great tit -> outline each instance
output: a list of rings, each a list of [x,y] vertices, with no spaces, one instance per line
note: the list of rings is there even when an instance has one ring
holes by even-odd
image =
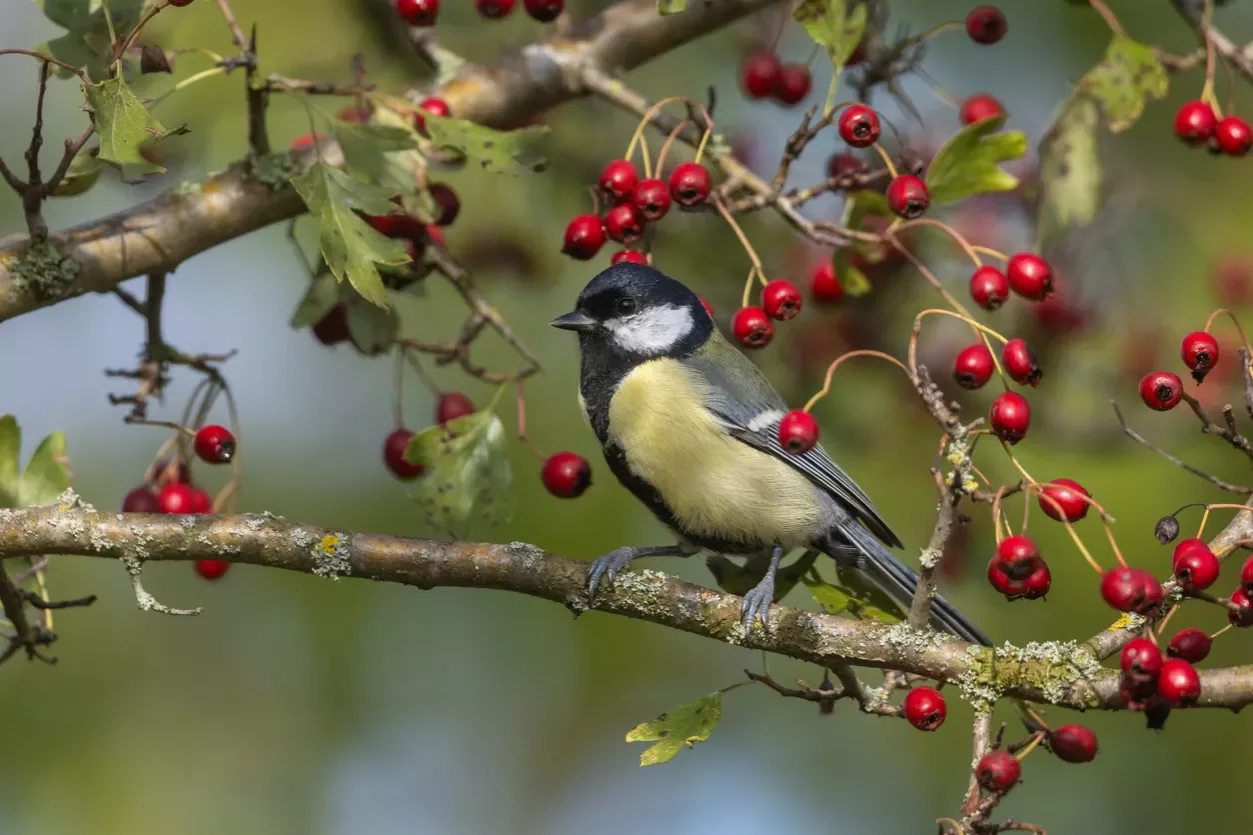
[[[919,579],[883,546],[903,546],[866,494],[835,464],[820,445],[799,456],[785,451],[777,438],[778,422],[789,409],[757,366],[720,335],[698,296],[685,285],[648,266],[623,261],[601,272],[581,292],[574,311],[556,318],[551,325],[578,333],[581,354],[580,401],[612,473],[679,538],[675,545],[621,547],[596,559],[589,570],[588,593],[592,601],[602,577],[609,583],[634,559],[644,556],[689,556],[703,549],[726,555],[769,555],[769,569],[758,585],[744,596],[742,615],[747,630],[759,616],[763,621],[774,596],[775,575],[784,554],[799,547],[826,553],[842,565],[861,569],[897,601],[908,607]],[[930,607],[934,626],[972,642],[990,646],[990,639],[938,594]]]

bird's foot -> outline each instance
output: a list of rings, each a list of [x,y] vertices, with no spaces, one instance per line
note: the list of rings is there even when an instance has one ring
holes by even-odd
[[[741,610],[742,623],[746,633],[750,633],[756,621],[760,620],[764,629],[768,624],[768,611],[770,606],[774,601],[774,589],[775,583],[774,572],[768,572],[764,578],[752,589],[744,595]]]
[[[602,578],[606,581],[606,585],[612,586],[618,573],[626,569],[635,558],[642,555],[641,549],[625,545],[595,559],[591,564],[588,574],[587,584],[588,606],[594,605],[597,590]]]

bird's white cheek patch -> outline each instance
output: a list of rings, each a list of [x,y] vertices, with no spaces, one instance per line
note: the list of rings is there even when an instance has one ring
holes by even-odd
[[[665,352],[689,334],[693,327],[692,315],[688,309],[671,305],[662,305],[630,316],[612,320],[606,323],[616,344],[625,351],[646,354],[657,354]]]

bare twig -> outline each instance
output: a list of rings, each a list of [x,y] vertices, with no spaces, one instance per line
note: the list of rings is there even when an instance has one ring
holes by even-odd
[[[1151,450],[1175,465],[1205,480],[1226,491],[1244,495],[1253,495],[1253,488],[1244,487],[1227,482],[1215,476],[1200,470],[1163,450],[1150,442],[1134,430],[1130,428],[1116,402],[1110,401],[1120,425],[1126,435],[1133,440]]]

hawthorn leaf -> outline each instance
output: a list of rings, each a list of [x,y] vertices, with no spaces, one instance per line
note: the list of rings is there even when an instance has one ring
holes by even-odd
[[[1086,96],[1078,95],[1067,102],[1041,140],[1039,149],[1040,165],[1040,202],[1038,226],[1040,239],[1044,240],[1073,226],[1086,226],[1094,221],[1100,208],[1100,192],[1102,172],[1097,145],[1097,130],[1100,119],[1096,102]]]
[[[317,162],[302,174],[292,177],[291,182],[318,223],[320,253],[337,279],[342,281],[346,278],[363,298],[380,307],[389,307],[389,299],[378,269],[379,265],[398,266],[410,261],[405,242],[388,238],[370,227],[356,212],[379,215],[388,213],[395,208],[389,192],[380,187],[358,179],[323,162]]]
[[[547,126],[532,126],[510,131],[500,131],[466,120],[423,113],[424,124],[434,146],[438,148],[453,148],[491,172],[516,174],[543,170],[546,164],[532,149],[539,139],[550,131]]]
[[[1168,75],[1153,47],[1122,37],[1114,37],[1101,61],[1079,81],[1078,90],[1091,96],[1099,102],[1104,113],[1107,127],[1114,134],[1132,126],[1142,114],[1147,101],[1163,99],[1169,88]]]
[[[867,12],[865,4],[859,3],[849,12],[846,0],[804,0],[795,7],[793,17],[809,34],[813,40],[824,47],[837,74],[863,38]]]
[[[84,69],[90,78],[106,79],[112,56],[112,45],[101,0],[43,0],[40,4],[47,19],[69,31],[39,46],[36,51],[51,55],[74,67]],[[140,19],[148,0],[110,0],[109,7],[115,29],[119,34],[131,31]],[[68,77],[70,72],[55,67],[60,77]]]
[[[122,169],[124,181],[130,181],[137,175],[164,173],[166,169],[143,158],[140,154],[140,150],[172,134],[186,132],[184,127],[169,131],[154,117],[130,88],[123,76],[115,76],[98,84],[86,85],[83,90],[94,114],[97,132],[100,138],[98,157],[101,161],[113,164]]]
[[[820,580],[816,581],[806,577],[805,583],[812,597],[822,610],[828,614],[837,615],[845,613],[848,609],[849,605],[854,599],[853,593],[848,589],[830,584]]]
[[[374,119],[379,126],[405,132],[412,142],[412,146],[397,150],[384,151],[386,170],[377,182],[385,188],[393,189],[402,197],[402,206],[407,213],[427,223],[432,223],[440,211],[429,191],[421,186],[427,181],[427,160],[417,149],[420,137],[414,128],[412,116],[400,112],[382,103],[376,103]]]
[[[503,520],[508,514],[505,504],[512,478],[506,447],[506,436],[501,421],[490,408],[424,430],[413,435],[405,454],[406,461],[426,468],[419,480],[416,495],[431,524],[456,536],[461,535],[469,522],[476,515],[492,523]]]
[[[833,255],[833,264],[836,276],[844,290],[846,296],[855,298],[865,295],[871,291],[872,285],[865,273],[853,260],[854,252],[852,248],[836,249]]]
[[[672,759],[683,747],[692,748],[695,743],[707,740],[721,718],[722,702],[722,692],[718,691],[696,701],[677,706],[663,713],[653,720],[639,724],[628,732],[625,738],[627,742],[655,742],[640,755],[640,765],[644,766],[662,763]]]
[[[18,502],[18,506],[40,506],[50,504],[70,486],[70,473],[65,463],[66,449],[66,438],[62,432],[54,432],[43,439],[31,457],[20,479]]]
[[[392,345],[399,331],[400,325],[399,317],[394,308],[382,308],[357,297],[347,301],[347,325],[350,337],[355,346],[365,354],[369,356],[380,354]]]
[[[395,174],[390,154],[394,152],[417,149],[417,141],[412,131],[396,126],[340,122],[335,125],[334,134],[344,155],[346,168],[350,173],[375,184],[386,187],[394,186],[397,193],[414,190],[413,181],[398,180],[395,184],[391,182]]]
[[[20,479],[19,472],[20,443],[21,439],[20,428],[15,417],[9,413],[0,417],[0,507],[14,507],[18,505]]]
[[[856,618],[874,620],[890,624],[900,622],[905,618],[906,614],[903,608],[884,591],[858,570],[836,565],[837,583],[851,594],[852,598],[847,606],[848,612]]]
[[[79,151],[71,162],[64,177],[51,192],[51,196],[62,197],[79,195],[88,191],[98,180],[103,167],[96,154],[85,149]]]
[[[720,554],[711,554],[706,557],[706,564],[718,586],[729,593],[742,596],[755,587],[765,575],[770,557],[764,554],[747,557],[742,564]],[[794,562],[778,569],[775,580],[774,599],[777,602],[783,599],[814,564],[819,556],[818,552],[808,551]]]
[[[657,0],[658,12],[662,15],[671,15],[685,10],[687,5],[687,0]]]
[[[1017,187],[1019,181],[1016,177],[999,167],[1000,163],[1022,157],[1027,152],[1027,136],[1021,131],[998,132],[1007,117],[1003,115],[980,120],[965,127],[952,136],[936,154],[926,172],[926,184],[930,193],[932,205],[951,203],[982,193],[1008,191]]]
[[[341,285],[330,271],[325,271],[314,277],[294,312],[289,325],[294,329],[302,329],[313,325],[322,320],[341,300]]]

